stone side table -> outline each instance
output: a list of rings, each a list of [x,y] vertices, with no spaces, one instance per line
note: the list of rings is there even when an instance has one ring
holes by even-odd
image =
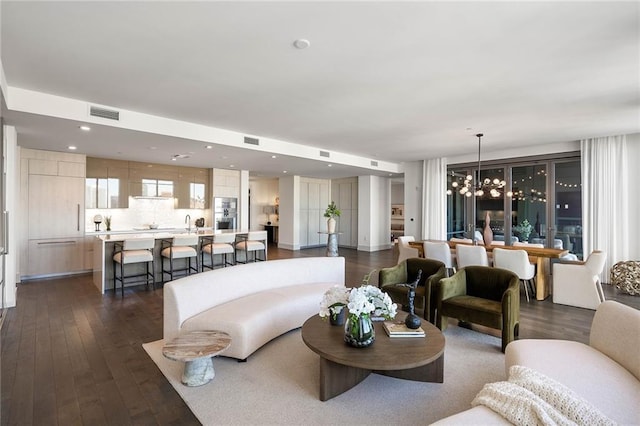
[[[182,379],[182,383],[187,386],[200,386],[205,384],[212,380],[215,375],[213,364],[212,357],[220,353],[230,346],[231,338],[227,333],[219,331],[190,331],[181,335],[164,345],[162,352],[165,357],[172,360],[184,362],[185,364]]]

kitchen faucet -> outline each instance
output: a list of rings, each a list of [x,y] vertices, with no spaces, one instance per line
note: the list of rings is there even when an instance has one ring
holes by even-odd
[[[191,218],[189,214],[187,214],[185,218],[185,223],[188,225],[187,228],[189,234],[191,230],[190,221],[191,223]]]

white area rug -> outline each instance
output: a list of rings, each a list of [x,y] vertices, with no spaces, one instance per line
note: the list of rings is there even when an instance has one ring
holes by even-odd
[[[214,358],[215,379],[207,385],[189,388],[181,384],[182,363],[168,360],[161,355],[162,340],[145,344],[143,347],[201,422],[205,425],[266,425],[271,424],[308,425],[323,425],[386,424],[403,425],[426,424],[466,409],[485,383],[505,380],[504,356],[500,351],[500,339],[492,336],[450,325],[446,333],[444,384],[407,381],[373,374],[352,389],[326,402],[319,401],[319,356],[306,347],[301,338],[299,329],[288,333],[272,341],[251,355],[246,363],[239,363],[234,359],[219,357]]]

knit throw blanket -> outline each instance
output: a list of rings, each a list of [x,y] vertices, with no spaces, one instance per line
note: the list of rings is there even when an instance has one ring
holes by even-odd
[[[496,412],[512,423],[518,425],[615,425],[615,423],[581,397],[565,386],[538,372],[527,367],[515,365],[510,368],[508,381],[492,383],[485,385],[472,402],[472,406],[484,405]]]

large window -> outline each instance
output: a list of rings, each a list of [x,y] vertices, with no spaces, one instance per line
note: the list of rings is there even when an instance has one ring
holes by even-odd
[[[480,179],[483,191],[474,191],[472,177],[478,172],[474,164],[449,167],[447,183],[447,238],[464,236],[481,235],[488,215],[494,239],[510,245],[517,241],[542,244],[546,247],[564,248],[582,258],[582,217],[580,160],[574,155],[566,158],[555,158],[515,159],[506,164],[493,162],[482,168]]]
[[[120,180],[116,178],[86,178],[86,193],[85,200],[86,208],[90,209],[103,208],[118,208],[123,207],[119,205],[120,195],[119,190]]]

